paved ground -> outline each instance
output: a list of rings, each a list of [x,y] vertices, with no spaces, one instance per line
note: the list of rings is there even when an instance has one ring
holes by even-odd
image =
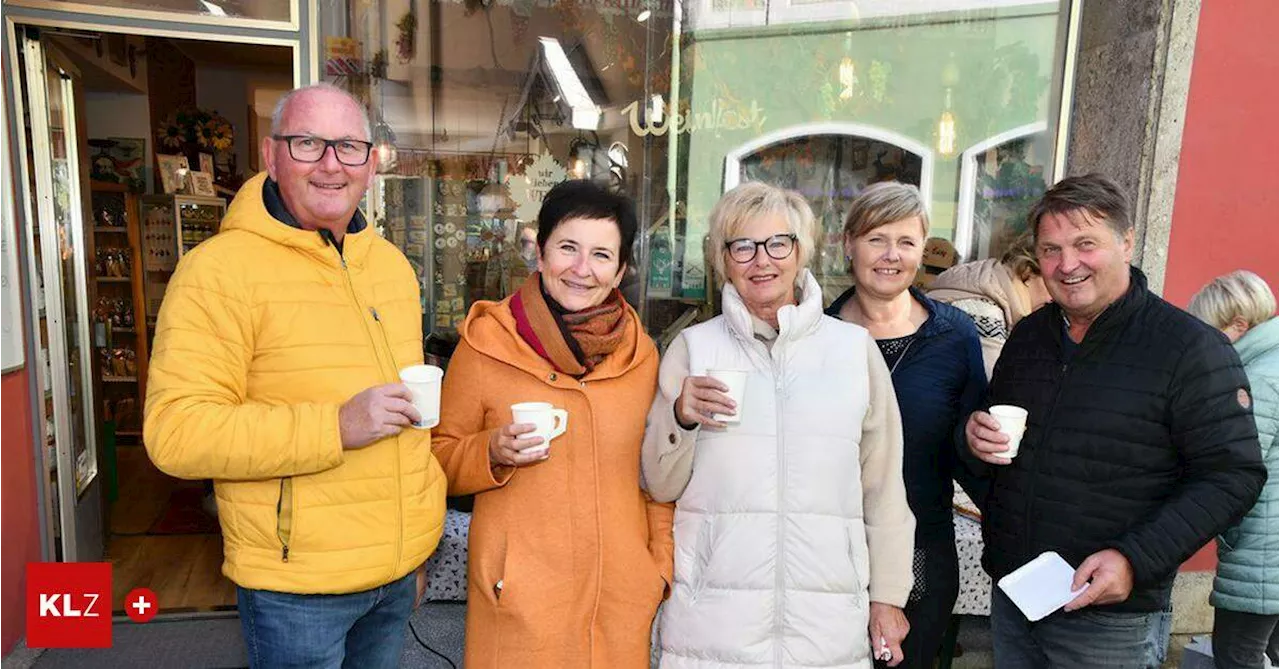
[[[21,646],[3,660],[2,669],[40,669],[83,668],[104,669],[145,667],[149,669],[224,669],[247,666],[238,618],[221,617],[167,622],[142,626],[127,622],[116,623],[114,648],[107,650],[51,650],[40,652]],[[406,642],[401,666],[410,669],[449,669],[449,661],[461,668],[465,609],[462,603],[427,603],[416,612]],[[993,669],[988,619],[980,617],[964,617],[958,638],[959,654],[954,660],[953,669]],[[1183,648],[1191,638],[1185,635],[1174,635],[1164,669],[1174,669],[1179,666]]]

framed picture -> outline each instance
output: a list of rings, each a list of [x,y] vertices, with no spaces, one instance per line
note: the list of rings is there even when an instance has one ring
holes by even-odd
[[[182,155],[157,155],[156,159],[162,182],[163,189],[166,194],[178,193],[185,185],[185,174],[190,168],[186,157]]]
[[[195,195],[215,197],[217,194],[214,188],[213,176],[211,172],[197,171],[189,171],[187,174],[188,180],[189,192]]]
[[[212,154],[201,152],[199,155],[200,167],[199,171],[207,173],[211,175],[215,173],[214,166],[214,157]]]

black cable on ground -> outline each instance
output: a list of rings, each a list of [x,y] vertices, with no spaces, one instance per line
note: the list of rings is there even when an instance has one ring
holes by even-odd
[[[444,660],[453,669],[457,669],[457,666],[450,658],[436,650],[426,643],[419,635],[415,628],[411,618],[409,621],[409,627],[414,637],[421,646],[430,653]]]

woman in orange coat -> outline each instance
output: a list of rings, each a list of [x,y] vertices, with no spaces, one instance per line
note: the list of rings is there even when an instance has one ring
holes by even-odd
[[[639,478],[640,451],[648,407],[655,393],[658,356],[637,315],[616,290],[630,260],[637,224],[631,201],[587,181],[570,181],[558,185],[547,194],[538,217],[538,268],[515,294],[500,302],[480,302],[472,306],[444,381],[440,424],[433,434],[433,449],[448,478],[450,495],[476,494],[470,534],[465,665],[470,669],[595,667],[613,669],[648,667],[651,622],[672,576],[671,506],[654,503],[642,493]],[[536,425],[514,422],[512,404],[543,401],[567,412],[566,431],[547,443],[533,434]]]

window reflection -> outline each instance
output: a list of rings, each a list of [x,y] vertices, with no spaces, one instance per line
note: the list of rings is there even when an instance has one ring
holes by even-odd
[[[1042,190],[1054,143],[1049,121],[1062,2],[1019,0],[834,0],[690,0],[679,5],[647,0],[589,0],[569,4],[543,0],[385,0],[354,4],[320,1],[326,77],[368,101],[376,123],[386,123],[398,160],[381,171],[376,221],[407,254],[422,278],[426,329],[449,335],[475,299],[499,299],[517,286],[535,259],[528,239],[542,195],[560,179],[605,179],[636,198],[643,230],[624,291],[657,337],[714,313],[717,290],[704,249],[709,211],[726,188],[753,178],[797,189],[810,201],[822,226],[814,268],[829,293],[849,283],[839,236],[848,202],[867,184],[891,178],[919,185],[929,203],[933,235],[955,244],[964,260],[995,254],[1006,229],[1018,227],[1024,204]]]

